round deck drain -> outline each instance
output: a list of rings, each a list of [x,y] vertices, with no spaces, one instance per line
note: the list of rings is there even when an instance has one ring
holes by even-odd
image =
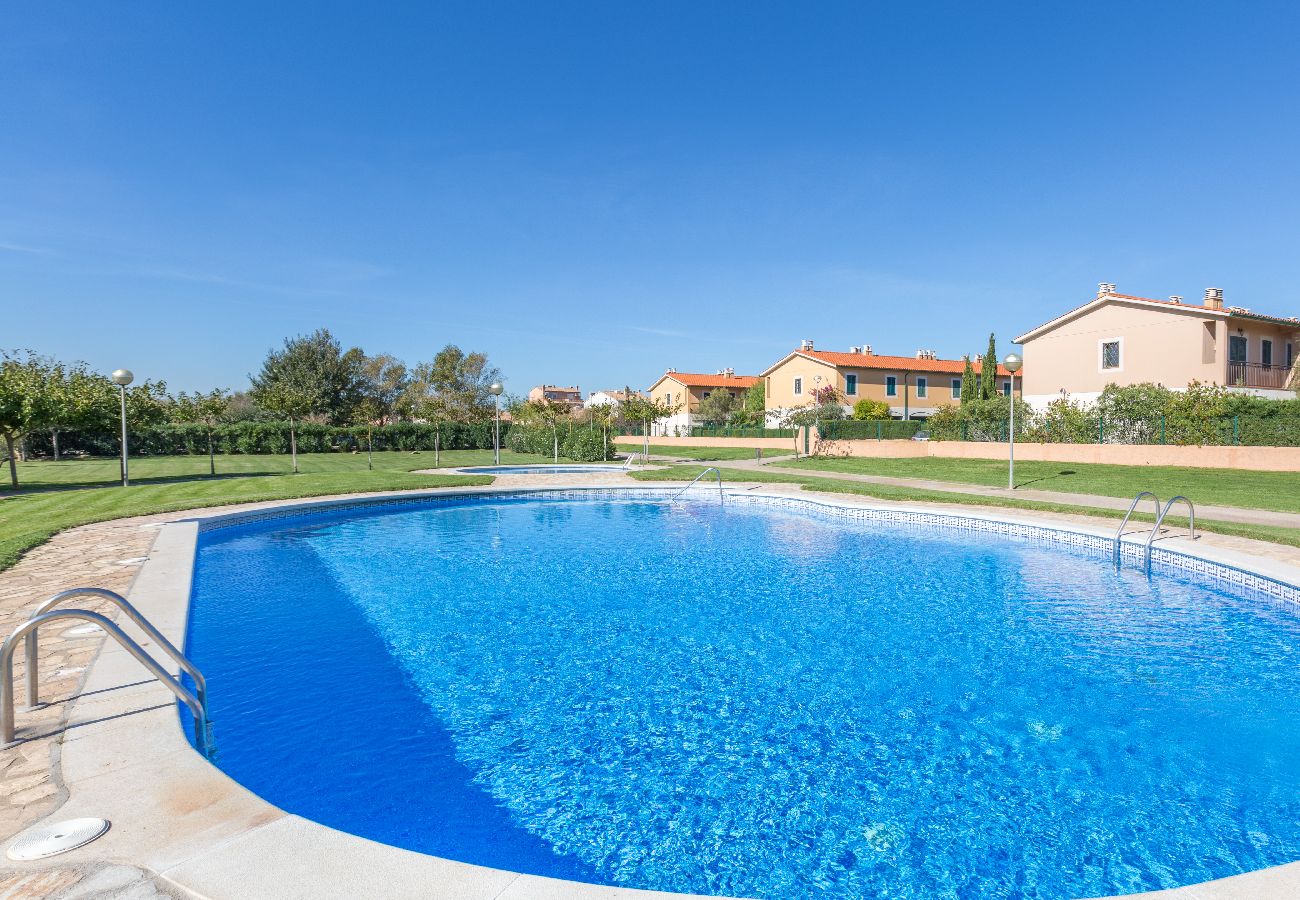
[[[75,626],[60,633],[65,636],[75,637],[99,633],[103,632],[102,627],[94,623],[87,623]]]
[[[32,828],[14,841],[7,852],[8,858],[18,861],[29,861],[43,859],[76,849],[93,841],[105,833],[111,825],[108,820],[97,818],[78,818]]]

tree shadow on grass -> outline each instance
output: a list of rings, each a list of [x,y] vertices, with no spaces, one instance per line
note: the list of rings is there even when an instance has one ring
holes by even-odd
[[[131,476],[130,481],[131,486],[161,485],[197,482],[214,482],[247,478],[291,474],[286,470],[269,468],[264,470],[247,471],[236,473],[200,474],[142,477]],[[114,478],[81,481],[20,483],[16,490],[7,484],[0,487],[0,498],[62,491],[120,487],[120,479]]]
[[[1043,482],[1049,482],[1063,476],[1070,476],[1078,474],[1077,470],[1067,470],[1069,469],[1041,476],[1037,478],[1029,479],[1023,481],[1017,480],[1016,487],[1026,487]]]

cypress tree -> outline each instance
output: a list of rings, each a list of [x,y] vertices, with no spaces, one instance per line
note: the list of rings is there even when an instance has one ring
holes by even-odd
[[[990,332],[988,347],[986,352],[981,361],[980,378],[980,398],[987,400],[995,398],[998,394],[997,387],[997,374],[998,360],[995,335]]]
[[[961,381],[960,396],[960,402],[963,404],[977,398],[977,387],[971,357],[967,354],[964,358],[964,368]]]

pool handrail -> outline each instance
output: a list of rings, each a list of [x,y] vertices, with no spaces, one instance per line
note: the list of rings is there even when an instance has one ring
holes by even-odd
[[[1133,513],[1143,497],[1151,497],[1154,502],[1157,519],[1160,519],[1161,503],[1157,495],[1150,491],[1143,491],[1135,496],[1116,533],[1114,540],[1114,549],[1113,553],[1115,565],[1119,566],[1121,559],[1121,539]]]
[[[211,725],[205,704],[201,704],[196,696],[168,672],[131,638],[109,619],[101,614],[81,609],[56,609],[36,616],[19,625],[0,646],[0,747],[7,748],[17,743],[15,737],[13,683],[13,658],[20,642],[24,642],[27,634],[50,622],[66,619],[89,621],[99,626],[142,664],[159,681],[190,709],[194,722],[195,745],[205,757],[210,757]]]
[[[1189,511],[1190,538],[1194,540],[1196,537],[1194,504],[1184,495],[1177,495],[1170,500],[1159,514],[1155,524],[1146,542],[1144,550],[1144,569],[1149,575],[1151,566],[1151,560],[1152,544],[1166,516],[1177,501],[1181,500],[1187,504]]]
[[[710,472],[715,473],[717,477],[719,501],[721,505],[725,505],[725,495],[723,489],[721,473],[717,467],[708,467],[698,474],[694,479],[671,498],[670,502],[675,502],[706,475]]]
[[[625,470],[630,469],[639,452],[634,450],[629,452],[622,467]]]
[[[199,670],[129,602],[119,594],[106,588],[82,587],[63,591],[51,597],[38,606],[28,618],[35,618],[76,597],[89,596],[106,600],[114,604],[172,659],[195,683],[197,700],[206,708],[207,702],[206,680]],[[26,707],[32,709],[39,705],[37,672],[38,632],[34,629],[26,635]]]

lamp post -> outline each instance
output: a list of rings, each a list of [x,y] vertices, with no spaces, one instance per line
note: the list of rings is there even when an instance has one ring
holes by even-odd
[[[494,397],[494,409],[495,413],[494,428],[494,465],[500,465],[500,402],[499,398],[503,391],[503,385],[499,382],[494,382],[489,386],[488,390]]]
[[[1021,368],[1023,363],[1020,357],[1014,354],[1008,354],[1003,361],[1003,365],[1011,375],[1010,387],[1009,452],[1009,490],[1014,490],[1015,486],[1014,477],[1015,412],[1015,375]]]
[[[133,380],[133,373],[126,369],[114,370],[111,376],[111,380],[120,387],[121,438],[121,471],[122,485],[125,487],[129,485],[127,424],[125,389]]]

